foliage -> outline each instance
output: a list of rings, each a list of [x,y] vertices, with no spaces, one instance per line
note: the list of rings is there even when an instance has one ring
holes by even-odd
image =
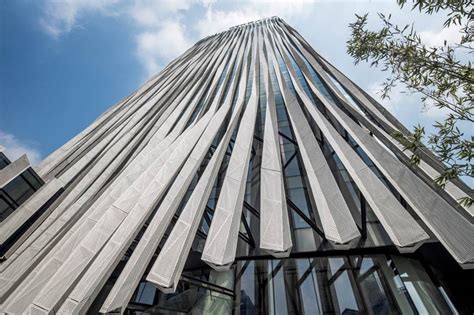
[[[395,133],[394,136],[409,150],[413,153],[411,161],[414,165],[420,162],[419,154],[424,142],[429,144],[432,149],[446,165],[445,171],[434,181],[442,187],[450,180],[458,176],[474,177],[474,170],[472,162],[474,158],[474,136],[472,135],[474,118],[474,71],[470,60],[474,51],[474,11],[472,2],[463,0],[413,0],[412,10],[416,9],[426,14],[443,13],[448,15],[443,27],[457,27],[462,35],[458,43],[445,43],[439,47],[429,47],[424,43],[412,24],[401,27],[391,22],[391,17],[378,13],[382,25],[381,29],[374,31],[367,29],[368,14],[361,16],[356,15],[357,20],[350,25],[352,35],[347,44],[348,53],[354,58],[356,64],[362,61],[369,62],[372,67],[379,67],[390,74],[382,86],[382,98],[388,98],[392,88],[401,83],[411,92],[420,92],[425,109],[436,107],[447,112],[446,120],[436,122],[434,126],[437,133],[426,135],[424,127],[416,126],[412,134]],[[471,134],[467,135],[460,131],[460,124],[468,125]],[[473,198],[465,198],[459,202],[469,207],[473,202]],[[403,7],[407,4],[407,0],[397,0],[398,6]]]

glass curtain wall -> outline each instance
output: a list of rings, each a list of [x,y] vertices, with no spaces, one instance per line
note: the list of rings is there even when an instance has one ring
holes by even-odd
[[[422,265],[416,260],[395,255],[341,256],[240,261],[228,271],[218,272],[200,263],[199,256],[191,254],[176,292],[171,294],[164,294],[146,281],[140,283],[129,304],[126,314],[155,314],[160,313],[181,314],[234,314],[239,312],[244,315],[256,314],[458,314],[442,290],[435,285]],[[100,298],[101,294],[94,304],[100,307]],[[95,310],[93,305],[90,311]]]
[[[260,169],[267,97],[265,91],[261,65],[257,76],[260,92],[257,118],[246,189],[236,262],[228,272],[216,272],[200,260],[204,243],[209,227],[232,149],[234,134],[212,192],[197,235],[176,292],[171,294],[164,294],[144,279],[138,286],[126,311],[131,314],[176,313],[239,314],[457,314],[456,310],[441,287],[435,285],[427,271],[419,261],[397,255],[384,254],[370,255],[334,255],[334,248],[324,237],[298,148],[274,68],[270,63],[270,83],[274,93],[286,194],[293,242],[292,258],[282,259],[270,259],[267,253],[259,249],[259,221]],[[392,246],[391,241],[336,154],[317,127],[313,124],[313,131],[346,200],[363,236],[360,241],[350,246],[359,249]],[[292,58],[290,65],[286,65],[276,48],[275,53],[285,81],[291,92],[295,93],[287,67],[293,67],[304,89],[316,108],[320,110],[380,179],[396,194],[377,168],[338,123],[326,112],[323,104],[311,91],[301,70]],[[320,92],[338,106],[337,99],[323,83],[308,61],[300,54]],[[99,309],[103,298],[107,295],[115,280],[113,275],[90,309]],[[252,82],[248,80],[245,101],[249,99]],[[246,69],[249,79],[253,74],[253,66]],[[269,49],[275,49],[263,46],[265,59]],[[212,147],[217,148],[219,136]],[[326,257],[323,251],[332,251]],[[214,153],[210,150],[208,159]]]

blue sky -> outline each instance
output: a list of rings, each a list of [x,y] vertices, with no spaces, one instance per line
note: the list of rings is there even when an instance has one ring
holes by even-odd
[[[407,7],[401,11],[394,1],[304,1],[290,0],[282,1],[130,0],[23,0],[11,1],[1,0],[0,5],[0,143],[12,159],[26,152],[34,165],[83,129],[107,108],[134,90],[155,73],[202,37],[224,30],[233,25],[275,15],[282,17],[305,37],[313,47],[369,93],[378,99],[377,90],[386,75],[364,64],[354,65],[352,60],[346,53],[346,42],[351,34],[347,25],[355,20],[354,14],[370,13],[373,28],[377,26],[376,12],[391,13],[394,21],[400,24],[413,22],[427,43],[436,45],[459,38],[456,28],[442,29],[443,15],[429,16],[410,11]],[[418,96],[403,94],[401,88],[396,88],[390,99],[381,102],[409,128],[418,123],[429,126],[437,119],[442,119],[446,113],[436,109],[423,110]]]

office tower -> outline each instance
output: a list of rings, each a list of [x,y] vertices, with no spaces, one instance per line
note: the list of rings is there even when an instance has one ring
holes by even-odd
[[[441,190],[432,183],[444,166],[427,148],[420,151],[422,162],[417,166],[410,164],[410,155],[392,136],[395,131],[409,132],[385,109],[313,49],[300,34],[282,20],[276,17],[237,26],[201,40],[150,80],[99,117],[94,123],[53,153],[33,170],[26,161],[4,162],[5,185],[27,169],[39,183],[37,191],[17,202],[6,191],[1,227],[2,257],[0,281],[1,308],[4,312],[33,314],[102,312],[149,313],[169,312],[266,314],[371,313],[443,314],[472,311],[472,271],[474,260],[473,208],[458,206],[457,200],[473,191],[457,178]]]

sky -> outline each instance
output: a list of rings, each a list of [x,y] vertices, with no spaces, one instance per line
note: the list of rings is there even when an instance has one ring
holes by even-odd
[[[12,160],[26,153],[34,166],[64,143],[85,128],[105,110],[133,91],[201,38],[227,29],[232,26],[267,17],[279,16],[301,33],[314,49],[374,97],[380,99],[379,89],[387,74],[362,63],[356,65],[346,51],[346,42],[350,37],[349,23],[356,21],[355,14],[369,13],[369,27],[378,28],[377,13],[391,14],[393,22],[404,25],[413,22],[427,44],[436,45],[457,40],[460,36],[456,28],[443,29],[444,15],[427,16],[409,8],[400,9],[394,0],[325,1],[293,0],[266,1],[160,0],[0,0],[0,144]],[[409,129],[418,124],[425,125],[429,132],[434,121],[443,119],[447,112],[436,109],[424,110],[419,96],[403,93],[403,87],[396,87],[391,95],[391,100],[380,100]]]

